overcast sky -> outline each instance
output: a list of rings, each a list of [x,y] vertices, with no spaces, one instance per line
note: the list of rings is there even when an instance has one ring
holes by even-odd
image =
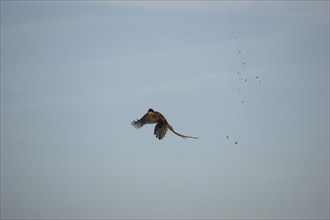
[[[1,1],[1,218],[242,218],[289,218],[306,219],[329,218],[329,1],[183,1],[123,1]],[[131,121],[142,117],[149,108],[160,111],[176,131],[187,135],[198,136],[199,140],[180,138],[169,131],[161,142],[153,134],[154,125],[149,125],[137,130],[130,125]]]

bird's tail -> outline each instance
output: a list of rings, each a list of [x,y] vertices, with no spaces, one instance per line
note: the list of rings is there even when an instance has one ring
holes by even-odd
[[[189,138],[198,139],[198,137],[188,136],[180,134],[175,131],[172,126],[167,123],[167,126],[169,130],[170,130],[175,134],[185,139],[185,138]]]

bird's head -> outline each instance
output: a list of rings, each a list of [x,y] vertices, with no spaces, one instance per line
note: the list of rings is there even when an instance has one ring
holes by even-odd
[[[154,112],[154,110],[150,108],[148,111],[149,112]]]

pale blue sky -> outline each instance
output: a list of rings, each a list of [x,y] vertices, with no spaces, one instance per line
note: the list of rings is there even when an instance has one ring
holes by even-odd
[[[243,218],[293,218],[304,219],[329,218],[329,1],[202,1],[156,1],[92,1],[1,1],[1,218]],[[197,140],[184,140],[169,132],[161,142],[153,134],[153,124],[137,130],[130,125],[131,121],[141,117],[150,107],[161,112],[179,133],[201,137]]]

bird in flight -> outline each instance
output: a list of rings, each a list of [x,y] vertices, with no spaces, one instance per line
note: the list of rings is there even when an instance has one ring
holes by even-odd
[[[152,124],[156,123],[156,125],[154,129],[154,134],[159,140],[163,139],[168,129],[172,131],[175,134],[183,138],[191,138],[198,139],[198,137],[195,137],[183,135],[176,132],[173,128],[167,121],[165,117],[159,112],[152,110],[154,109],[149,109],[148,111],[142,118],[132,122],[131,125],[137,129],[142,127],[143,125],[148,124]]]

